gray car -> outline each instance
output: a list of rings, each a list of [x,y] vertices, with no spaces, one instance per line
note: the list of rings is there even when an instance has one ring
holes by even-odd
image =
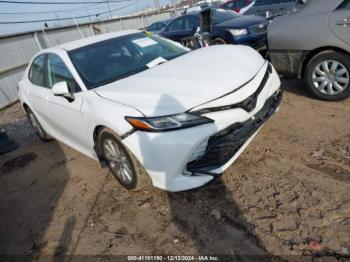
[[[279,72],[283,74],[305,79],[310,90],[317,98],[330,101],[336,101],[344,99],[350,96],[350,0],[302,0],[296,5],[292,14],[276,18],[269,27],[268,34],[269,55],[272,63]]]

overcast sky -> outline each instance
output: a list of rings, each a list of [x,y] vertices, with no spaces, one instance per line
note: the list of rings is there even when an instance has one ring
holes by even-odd
[[[45,4],[28,4],[0,3],[0,13],[12,13],[35,12],[50,12],[52,13],[12,14],[0,14],[0,22],[37,20],[48,19],[62,18],[75,16],[75,17],[87,15],[87,12],[94,14],[108,11],[108,5],[105,3],[84,4],[84,0],[52,0],[52,2],[82,2],[82,4],[58,4],[60,5],[52,4],[47,5]],[[124,2],[111,2],[109,5],[111,10],[120,8],[124,9],[112,12],[112,16],[118,16],[130,14],[143,10],[146,8],[154,8],[154,0],[121,0]],[[42,28],[44,23],[40,22],[41,23],[16,24],[0,24],[0,35],[4,35],[33,30]],[[64,25],[73,24],[72,18],[71,20],[47,22],[49,26],[59,25],[58,24]],[[159,0],[161,6],[168,4],[171,0]],[[51,0],[19,0],[22,1],[48,2]],[[87,17],[84,19],[79,19],[78,22],[85,22],[89,21]],[[108,13],[101,15],[104,21],[109,15]],[[85,2],[98,2],[103,0],[85,0]],[[90,18],[95,19],[95,16]]]

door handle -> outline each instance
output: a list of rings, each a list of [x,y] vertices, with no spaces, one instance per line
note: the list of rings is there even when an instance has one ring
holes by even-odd
[[[337,25],[344,26],[350,25],[350,17],[348,18],[346,18],[337,22]]]

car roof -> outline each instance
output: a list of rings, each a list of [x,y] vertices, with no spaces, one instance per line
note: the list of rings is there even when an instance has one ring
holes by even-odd
[[[63,49],[67,51],[69,51],[92,44],[106,40],[114,38],[131,34],[143,32],[139,30],[124,30],[122,31],[121,31],[109,33],[92,36],[69,42],[62,44],[50,49]]]

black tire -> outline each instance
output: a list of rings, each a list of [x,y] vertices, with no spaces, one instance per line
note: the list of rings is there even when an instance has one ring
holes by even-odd
[[[123,144],[120,139],[118,135],[114,133],[111,129],[107,128],[103,128],[100,132],[98,136],[98,146],[103,158],[107,163],[110,171],[113,176],[122,186],[128,190],[134,191],[138,191],[142,189],[151,184],[151,180],[149,176],[142,165],[136,158]],[[112,140],[118,145],[120,150],[124,153],[127,159],[131,165],[130,165],[132,172],[132,180],[127,183],[121,178],[120,172],[119,170],[119,175],[112,166],[112,163],[108,159],[106,151],[103,146],[106,140]]]
[[[215,40],[214,38],[213,44],[216,45],[223,45],[227,44],[225,40],[221,38],[216,38]]]
[[[313,73],[316,68],[320,63],[328,61],[333,61],[337,62],[343,66],[347,69],[347,75],[350,76],[350,56],[346,54],[333,51],[326,51],[318,54],[312,58],[309,62],[306,67],[305,74],[305,79],[307,83],[307,87],[314,96],[321,100],[330,101],[340,101],[345,99],[350,96],[350,82],[344,86],[344,90],[337,94],[332,95],[330,94],[326,94],[320,91],[315,85],[313,81]]]
[[[26,111],[26,115],[30,123],[38,137],[45,142],[50,141],[53,139],[43,128],[37,118],[29,107],[24,110]]]

